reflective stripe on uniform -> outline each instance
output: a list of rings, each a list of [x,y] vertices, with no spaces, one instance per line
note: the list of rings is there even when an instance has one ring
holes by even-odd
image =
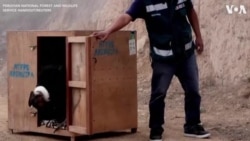
[[[172,56],[173,55],[173,51],[171,50],[164,50],[158,49],[155,47],[153,47],[154,51],[157,55],[167,57],[168,56]]]
[[[185,50],[188,50],[192,48],[192,44],[193,42],[192,41],[186,44],[185,45]]]
[[[184,8],[185,6],[184,2],[188,1],[186,0],[178,0],[178,1],[177,5],[175,9],[178,10]]]
[[[155,53],[156,54],[160,56],[166,57],[174,55],[173,54],[173,50],[172,49],[168,50],[162,50],[155,47],[153,47],[153,49]],[[192,43],[193,41],[188,42],[190,43],[185,44],[185,50],[188,50],[192,48]]]
[[[146,11],[149,13],[150,12],[163,10],[168,8],[168,7],[167,3],[158,3],[160,4],[150,5],[146,6]]]
[[[188,1],[186,0],[178,0],[178,1],[177,5],[178,4]]]

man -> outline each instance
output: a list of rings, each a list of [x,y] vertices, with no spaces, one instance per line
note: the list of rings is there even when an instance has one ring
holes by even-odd
[[[204,130],[200,120],[200,106],[201,98],[199,94],[198,71],[194,50],[196,49],[199,55],[203,52],[203,43],[199,27],[198,17],[195,11],[191,0],[134,0],[134,1],[128,11],[120,16],[111,26],[104,31],[93,33],[95,37],[102,40],[106,40],[110,34],[119,30],[128,24],[138,18],[141,18],[145,20],[146,25],[150,42],[150,55],[152,59],[152,66],[153,72],[151,84],[151,97],[149,105],[150,115],[149,128],[150,126],[150,141],[162,141],[162,137],[164,120],[164,111],[165,105],[164,100],[171,81],[174,75],[177,76],[185,92],[185,117],[186,122],[184,126],[184,135],[189,137],[206,138],[211,134]],[[196,36],[196,40],[193,44],[191,25]]]

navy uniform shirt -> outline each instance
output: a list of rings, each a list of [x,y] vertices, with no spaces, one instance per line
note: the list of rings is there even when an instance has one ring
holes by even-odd
[[[187,19],[187,14],[190,9],[194,7],[191,0],[134,0],[131,7],[125,12],[131,16],[133,21],[137,19],[137,18],[141,18],[145,20],[146,25],[150,41],[151,52],[151,56],[156,59],[157,58],[168,58],[184,56],[187,54],[185,54],[189,49],[193,48],[192,37],[192,32],[191,27]]]

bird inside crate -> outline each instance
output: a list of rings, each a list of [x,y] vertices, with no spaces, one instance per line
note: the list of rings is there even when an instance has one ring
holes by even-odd
[[[66,82],[65,78],[66,73],[64,68],[60,65],[49,65],[42,67],[42,68],[38,75],[38,82],[36,87],[30,93],[29,99],[28,103],[29,107],[34,108],[36,109],[38,118],[38,125],[41,126],[45,126],[50,128],[61,129],[66,129]]]

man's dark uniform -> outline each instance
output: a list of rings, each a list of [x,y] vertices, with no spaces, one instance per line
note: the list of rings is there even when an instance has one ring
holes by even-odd
[[[186,122],[184,126],[186,129],[200,123],[200,104],[201,98],[199,94],[198,75],[198,70],[194,50],[195,46],[192,40],[192,32],[191,27],[187,19],[187,14],[193,6],[191,0],[135,0],[128,11],[126,13],[130,15],[133,20],[140,18],[144,19],[146,24],[147,29],[150,42],[150,55],[152,59],[152,64],[153,72],[151,86],[151,97],[149,106],[150,110],[150,121],[149,126],[151,129],[151,135],[161,135],[163,131],[164,117],[164,109],[165,105],[164,100],[171,81],[174,75],[177,76],[185,92],[185,106]]]

